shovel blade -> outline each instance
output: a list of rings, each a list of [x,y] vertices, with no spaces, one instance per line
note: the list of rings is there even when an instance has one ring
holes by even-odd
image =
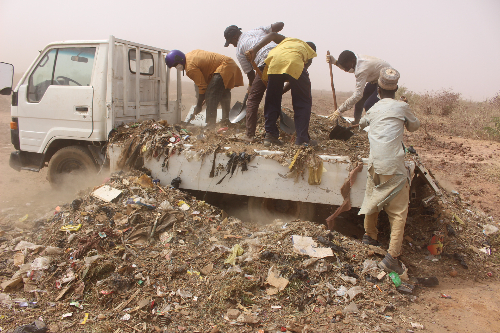
[[[241,102],[237,101],[231,109],[229,113],[229,119],[231,123],[236,123],[242,120],[246,115],[246,105],[243,105]]]
[[[294,133],[295,133],[295,127],[294,120],[287,115],[287,114],[282,111],[281,110],[280,119],[280,129],[282,130],[286,133],[290,135]]]
[[[349,129],[344,127],[337,124],[331,131],[329,134],[329,139],[331,140],[333,139],[346,141],[350,139],[350,138],[354,133]]]

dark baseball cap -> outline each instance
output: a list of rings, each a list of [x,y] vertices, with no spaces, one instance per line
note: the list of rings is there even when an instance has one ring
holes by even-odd
[[[228,46],[230,43],[230,39],[237,35],[241,28],[239,28],[235,25],[231,25],[227,27],[224,32],[224,36],[226,40],[224,47],[228,47]]]

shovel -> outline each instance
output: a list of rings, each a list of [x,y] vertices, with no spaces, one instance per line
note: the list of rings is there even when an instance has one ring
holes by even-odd
[[[290,135],[294,133],[295,133],[295,127],[294,120],[287,115],[281,109],[280,116],[280,128],[286,133]],[[253,68],[260,77],[262,78],[262,73],[253,60],[251,62]],[[266,86],[267,88],[267,82],[263,81],[263,82]]]
[[[246,104],[248,96],[248,92],[247,92],[244,98],[243,103],[237,101],[231,109],[229,113],[229,121],[232,123],[236,123],[243,119],[246,115]]]
[[[286,133],[290,135],[294,134],[295,132],[295,127],[294,120],[281,110],[280,117],[280,128]]]
[[[350,129],[339,125],[338,121],[337,119],[337,123],[335,127],[330,131],[329,135],[329,139],[334,139],[346,141],[354,134]],[[331,86],[333,95],[334,103],[334,107],[336,111],[337,109],[337,104],[335,91],[333,78],[332,65],[333,64],[329,63],[330,76],[331,80]],[[331,55],[329,51],[327,51],[327,55]]]
[[[346,141],[350,139],[350,137],[354,134],[349,128],[339,125],[337,119],[337,123],[335,127],[330,131],[329,135],[329,139],[331,140],[333,139]]]

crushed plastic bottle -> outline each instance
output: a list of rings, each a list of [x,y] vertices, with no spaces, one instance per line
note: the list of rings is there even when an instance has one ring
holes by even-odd
[[[393,272],[392,271],[389,275],[394,284],[396,288],[400,286],[401,286],[401,280],[398,274],[399,273]]]

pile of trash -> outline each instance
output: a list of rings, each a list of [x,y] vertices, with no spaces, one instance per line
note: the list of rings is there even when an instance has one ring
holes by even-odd
[[[164,120],[156,122],[152,120],[143,121],[119,126],[111,134],[109,140],[111,144],[117,143],[124,148],[117,167],[122,168],[127,167],[132,169],[141,167],[139,157],[161,159],[164,166],[168,166],[168,158],[173,154],[182,152],[187,144],[201,158],[212,155],[223,147],[230,146],[231,150],[240,153],[244,152],[249,155],[255,154],[255,150],[278,149],[285,154],[268,156],[283,164],[288,163],[294,156],[298,148],[295,144],[295,134],[289,134],[280,130],[280,139],[284,145],[267,148],[262,145],[265,134],[263,117],[259,115],[256,133],[256,142],[252,143],[245,141],[246,128],[244,123],[219,123],[217,129],[209,129],[185,123],[170,125]],[[309,132],[312,140],[318,140],[319,144],[315,149],[316,154],[325,154],[341,156],[348,156],[352,162],[359,161],[363,158],[367,158],[369,154],[369,143],[367,134],[364,130],[353,129],[353,135],[348,141],[338,140],[327,140],[333,125],[327,118],[312,113]],[[342,119],[339,124],[345,127],[349,126],[348,122]],[[290,113],[291,111],[285,108],[283,112]]]
[[[490,255],[478,247],[478,253],[469,250],[476,242],[499,236],[493,223],[477,229],[477,218],[458,210],[459,204],[446,195],[426,199],[424,208],[435,224],[423,229],[420,213],[410,211],[409,225],[402,259],[409,271],[399,277],[396,273],[385,274],[376,264],[387,253],[382,248],[364,245],[358,240],[327,229],[324,225],[303,221],[276,221],[268,225],[251,224],[240,220],[171,186],[163,186],[145,173],[134,171],[114,174],[102,185],[88,190],[72,202],[58,207],[41,219],[22,221],[26,228],[12,225],[1,227],[0,236],[1,283],[0,304],[1,331],[21,332],[88,332],[90,327],[94,332],[316,332],[412,329],[424,327],[410,318],[402,319],[401,309],[417,299],[423,289],[439,284],[439,267],[423,266],[418,262],[452,266],[462,276],[480,274]],[[456,222],[447,221],[443,205],[451,205]],[[427,234],[431,228],[445,226],[447,234]]]

